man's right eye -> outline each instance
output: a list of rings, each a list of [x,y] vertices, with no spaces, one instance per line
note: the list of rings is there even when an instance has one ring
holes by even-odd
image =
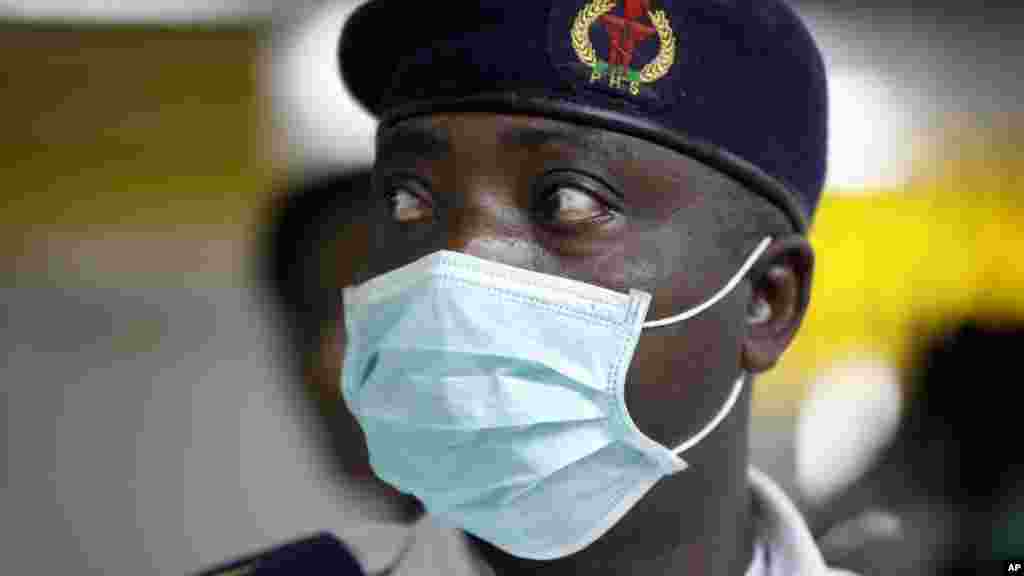
[[[410,223],[428,219],[432,217],[432,208],[429,203],[424,200],[407,186],[395,186],[388,195],[392,220],[401,223]]]

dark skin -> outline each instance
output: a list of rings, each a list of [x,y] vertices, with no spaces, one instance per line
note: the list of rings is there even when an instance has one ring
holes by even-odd
[[[704,313],[680,324],[644,330],[626,378],[626,401],[632,417],[644,434],[672,448],[699,430],[722,406],[741,370],[754,375],[773,366],[794,337],[807,307],[813,263],[812,247],[781,218],[746,224],[741,212],[722,208],[751,194],[724,175],[684,155],[640,139],[526,115],[454,114],[413,118],[379,133],[373,198],[366,215],[373,255],[344,283],[361,282],[439,250],[452,250],[542,273],[566,277],[623,292],[636,288],[654,295],[647,319],[663,319],[700,304],[727,282],[764,235],[775,239],[755,267],[729,296]],[[751,560],[753,533],[750,496],[746,478],[750,386],[730,414],[703,442],[683,455],[691,469],[661,480],[618,524],[583,551],[554,561],[538,562],[516,558],[472,537],[473,547],[498,574],[744,574]],[[336,333],[325,342],[325,350],[339,351]],[[337,383],[338,363],[322,375]]]

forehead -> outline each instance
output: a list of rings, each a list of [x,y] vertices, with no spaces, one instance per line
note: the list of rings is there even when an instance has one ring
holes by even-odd
[[[378,135],[378,148],[386,152],[397,149],[422,148],[427,144],[435,148],[453,147],[459,143],[468,143],[473,146],[495,143],[506,149],[523,148],[540,148],[544,145],[554,145],[585,150],[624,160],[665,162],[673,160],[683,163],[697,163],[690,158],[646,140],[618,132],[555,120],[539,116],[478,113],[438,114],[411,118],[382,129]]]
[[[434,147],[452,147],[463,140],[475,144],[497,143],[507,148],[524,147],[539,147],[546,144],[570,146],[608,154],[620,158],[634,160],[647,158],[664,160],[673,157],[683,157],[673,151],[643,140],[615,132],[536,116],[484,113],[458,113],[429,115],[408,119],[380,131],[377,145],[385,150],[428,144]]]

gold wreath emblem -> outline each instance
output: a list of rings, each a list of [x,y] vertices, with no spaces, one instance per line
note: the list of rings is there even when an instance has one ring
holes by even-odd
[[[590,39],[590,29],[597,20],[615,7],[617,0],[592,0],[577,14],[571,29],[571,39],[574,50],[580,61],[586,65],[593,67],[597,65],[597,57]],[[649,63],[643,67],[639,75],[641,81],[645,83],[653,83],[667,74],[675,59],[676,39],[668,18],[663,10],[647,12],[659,36],[660,46],[657,56]]]

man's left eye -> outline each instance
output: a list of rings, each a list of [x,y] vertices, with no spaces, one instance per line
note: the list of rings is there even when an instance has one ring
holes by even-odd
[[[609,214],[607,206],[581,187],[565,184],[553,186],[550,193],[544,200],[541,211],[547,221],[557,224],[576,224],[589,222]]]

